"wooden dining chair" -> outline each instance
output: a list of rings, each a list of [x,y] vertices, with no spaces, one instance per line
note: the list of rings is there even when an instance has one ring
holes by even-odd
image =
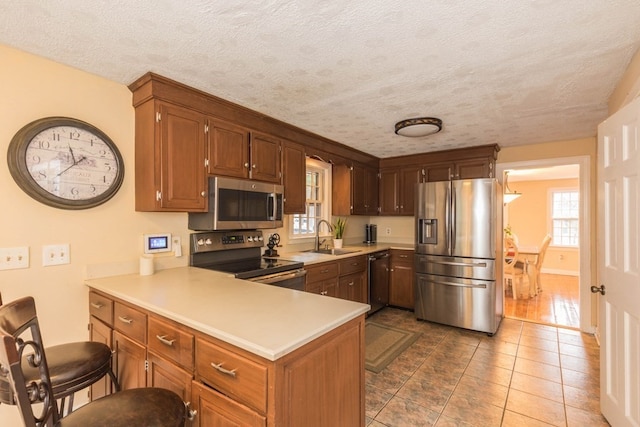
[[[519,281],[522,287],[524,274],[524,263],[519,260],[519,250],[513,238],[507,237],[504,241],[504,257],[503,255],[504,262],[503,271],[505,282],[505,289],[511,286],[513,299],[518,299],[518,288],[517,281]]]
[[[537,295],[538,293],[542,291],[542,287],[540,279],[540,274],[546,253],[547,250],[552,240],[552,236],[548,233],[543,239],[542,243],[539,250],[535,263],[528,265],[528,274],[530,282],[530,288],[531,296]]]
[[[0,377],[10,386],[16,406],[18,405],[25,427],[57,426],[62,427],[77,426],[108,427],[155,426],[183,426],[189,412],[186,405],[178,395],[171,391],[159,388],[142,388],[116,392],[89,403],[62,417],[58,411],[48,359],[48,349],[44,348],[36,312],[35,302],[32,297],[26,297],[0,306]],[[28,366],[24,367],[23,360],[26,360]]]
[[[87,341],[85,342],[75,342],[52,346],[46,349],[53,393],[54,398],[60,401],[59,409],[61,417],[65,411],[70,414],[73,410],[74,394],[78,391],[88,387],[100,380],[107,375],[110,377],[115,390],[119,391],[119,385],[112,369],[112,351],[105,343]],[[0,377],[0,403],[15,404],[15,397],[7,381]],[[28,382],[39,380],[39,375],[36,369],[30,367],[25,357],[22,362],[25,377]],[[0,293],[0,306],[2,306],[2,297]]]

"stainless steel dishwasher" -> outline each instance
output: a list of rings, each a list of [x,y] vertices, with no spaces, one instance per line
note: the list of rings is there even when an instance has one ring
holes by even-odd
[[[368,302],[371,308],[367,314],[369,315],[388,305],[389,297],[389,251],[386,250],[373,253],[368,256]]]

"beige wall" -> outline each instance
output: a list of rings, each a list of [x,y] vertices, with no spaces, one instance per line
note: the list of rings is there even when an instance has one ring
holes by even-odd
[[[0,194],[2,198],[2,210],[0,216],[0,247],[28,246],[30,250],[30,269],[0,271],[0,290],[5,301],[28,295],[35,297],[47,346],[62,342],[87,339],[88,308],[87,290],[83,284],[86,266],[107,264],[101,271],[137,271],[137,261],[142,252],[142,234],[150,232],[168,232],[182,236],[184,254],[188,253],[187,241],[186,214],[168,214],[138,213],[134,211],[134,113],[131,103],[131,94],[127,87],[71,68],[0,45],[0,153]],[[34,120],[48,116],[65,116],[77,118],[93,124],[105,132],[118,146],[124,158],[125,178],[122,187],[113,199],[96,208],[78,211],[69,211],[52,208],[36,202],[19,189],[8,171],[6,156],[8,145],[14,135],[21,127]],[[42,267],[42,245],[58,243],[70,243],[71,264],[61,266]],[[0,425],[18,425],[15,408],[0,404]],[[187,263],[187,255],[180,258],[165,258],[161,260],[170,265]]]
[[[513,233],[517,236],[520,248],[535,246],[539,247],[545,235],[551,232],[549,220],[550,215],[549,194],[550,189],[574,189],[579,190],[579,181],[575,179],[565,179],[561,180],[549,180],[508,182],[511,190],[520,192],[524,195],[508,204],[505,210],[505,225],[510,224]],[[579,249],[573,248],[551,247],[547,250],[543,266],[543,271],[552,273],[577,275],[579,271]]]

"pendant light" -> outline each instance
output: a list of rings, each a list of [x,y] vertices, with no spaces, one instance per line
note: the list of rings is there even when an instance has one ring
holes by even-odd
[[[503,201],[505,205],[511,202],[521,196],[523,194],[516,191],[511,191],[508,185],[508,177],[509,171],[505,171],[504,176],[505,174],[505,180],[504,178],[505,186],[505,190],[503,196]]]

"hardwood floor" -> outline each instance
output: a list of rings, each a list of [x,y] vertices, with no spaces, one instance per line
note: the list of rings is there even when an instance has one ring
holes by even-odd
[[[505,317],[530,321],[538,323],[575,328],[579,328],[580,323],[579,291],[579,278],[575,276],[548,274],[541,274],[540,280],[543,291],[533,298],[513,300],[510,288],[505,291]]]

